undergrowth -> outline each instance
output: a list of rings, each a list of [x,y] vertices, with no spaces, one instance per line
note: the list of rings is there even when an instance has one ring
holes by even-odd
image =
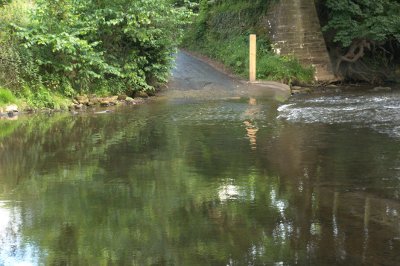
[[[17,102],[16,101],[16,99],[12,92],[10,90],[0,87],[0,105],[8,104]]]
[[[63,94],[49,90],[49,89],[43,86],[39,86],[31,88],[25,85],[17,94],[18,98],[24,99],[24,101],[29,107],[38,108],[64,109],[67,110],[70,103],[70,100]]]

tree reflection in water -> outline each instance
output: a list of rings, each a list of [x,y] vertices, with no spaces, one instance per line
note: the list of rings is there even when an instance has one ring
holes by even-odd
[[[276,120],[276,109],[271,103],[258,101],[255,105],[239,102],[228,102],[213,119],[191,121],[199,111],[210,107],[213,103],[197,103],[181,105],[157,104],[136,109],[134,114],[128,109],[101,116],[83,115],[75,117],[60,115],[22,120],[1,128],[9,134],[1,134],[0,163],[1,232],[0,263],[19,261],[34,264],[83,265],[196,265],[329,264],[358,264],[365,263],[389,265],[399,261],[400,240],[399,216],[399,181],[394,176],[398,175],[398,143],[373,131],[342,127],[338,128],[324,125],[295,125]],[[265,118],[256,115],[257,135],[256,150],[249,148],[249,139],[243,138],[243,124],[245,111],[254,107],[258,114],[268,114]],[[377,156],[371,158],[371,154],[385,154],[385,159]],[[221,117],[237,117],[234,119],[221,121]]]

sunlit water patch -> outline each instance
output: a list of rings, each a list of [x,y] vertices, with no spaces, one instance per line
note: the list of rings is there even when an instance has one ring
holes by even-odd
[[[36,254],[38,251],[32,244],[28,243],[24,243],[20,233],[22,223],[20,209],[15,207],[9,207],[7,203],[0,201],[0,265],[12,265],[25,266],[38,265],[38,258]]]
[[[381,133],[392,135],[390,136],[400,137],[400,94],[394,92],[393,94],[377,95],[351,95],[329,96],[323,96],[315,98],[292,98],[287,104],[281,105],[278,109],[278,118],[294,123],[305,123],[309,124],[313,123],[336,124],[350,124],[354,127],[369,127]]]

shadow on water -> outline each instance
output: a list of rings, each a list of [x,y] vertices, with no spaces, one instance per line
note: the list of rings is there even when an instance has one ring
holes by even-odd
[[[214,71],[190,61],[214,83],[201,87],[204,78],[196,74],[200,81],[172,89],[148,105],[132,108],[123,108],[104,115],[95,114],[38,116],[30,119],[22,118],[17,121],[0,121],[0,264],[53,265],[352,265],[396,265],[400,260],[400,230],[399,225],[400,203],[400,140],[396,134],[388,134],[369,125],[378,123],[363,111],[364,102],[375,97],[388,97],[387,104],[396,105],[397,95],[373,96],[360,100],[361,111],[346,114],[346,98],[295,98],[286,103],[277,102],[271,93],[259,89],[245,90],[229,78],[212,76]],[[222,79],[226,79],[219,88],[213,86]],[[357,98],[348,97],[350,102],[357,102]],[[313,113],[313,120],[307,120],[309,113]],[[343,106],[343,117],[339,114]]]

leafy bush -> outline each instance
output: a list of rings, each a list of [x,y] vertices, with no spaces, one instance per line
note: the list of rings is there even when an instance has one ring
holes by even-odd
[[[354,40],[362,40],[364,39],[378,43],[393,40],[400,42],[400,19],[399,15],[400,9],[400,2],[395,0],[365,0],[361,1],[349,0],[327,0],[325,4],[328,9],[330,19],[325,27],[325,30],[334,30],[334,41],[341,44],[344,47],[349,47]]]
[[[260,56],[258,60],[257,65],[259,71],[257,71],[257,78],[271,80],[280,81],[284,83],[290,84],[298,82],[299,83],[308,83],[312,81],[314,76],[314,70],[311,66],[307,68],[302,66],[296,58],[288,56],[280,56],[273,54],[269,53]]]
[[[34,16],[36,23],[32,28],[19,29],[19,35],[23,41],[25,47],[32,50],[43,73],[50,73],[65,77],[75,90],[81,92],[95,89],[104,80],[112,80],[131,91],[142,89],[150,89],[159,82],[165,82],[168,74],[172,55],[182,35],[181,26],[185,24],[191,13],[184,8],[175,9],[165,1],[148,0],[122,1],[78,1],[66,0],[61,7],[58,0],[49,1],[39,0]]]
[[[16,39],[15,32],[10,24],[15,25],[24,26],[29,24],[29,11],[32,7],[31,1],[21,0],[15,0],[13,1],[5,1],[3,6],[0,5],[0,85],[11,89],[14,91],[18,89],[23,82],[23,77],[25,73],[32,70],[30,60],[27,53],[22,51],[19,46],[18,40]]]
[[[68,97],[78,93],[102,91],[132,93],[138,90],[151,90],[158,84],[166,81],[171,67],[172,56],[182,37],[183,28],[190,20],[191,12],[185,7],[174,7],[170,0],[99,0],[36,0],[33,5],[31,0],[15,0],[0,8],[0,85],[6,86],[16,91],[21,90],[23,86],[32,88],[32,92],[39,93],[34,98],[43,101],[43,105],[48,105],[47,93],[60,93]]]

